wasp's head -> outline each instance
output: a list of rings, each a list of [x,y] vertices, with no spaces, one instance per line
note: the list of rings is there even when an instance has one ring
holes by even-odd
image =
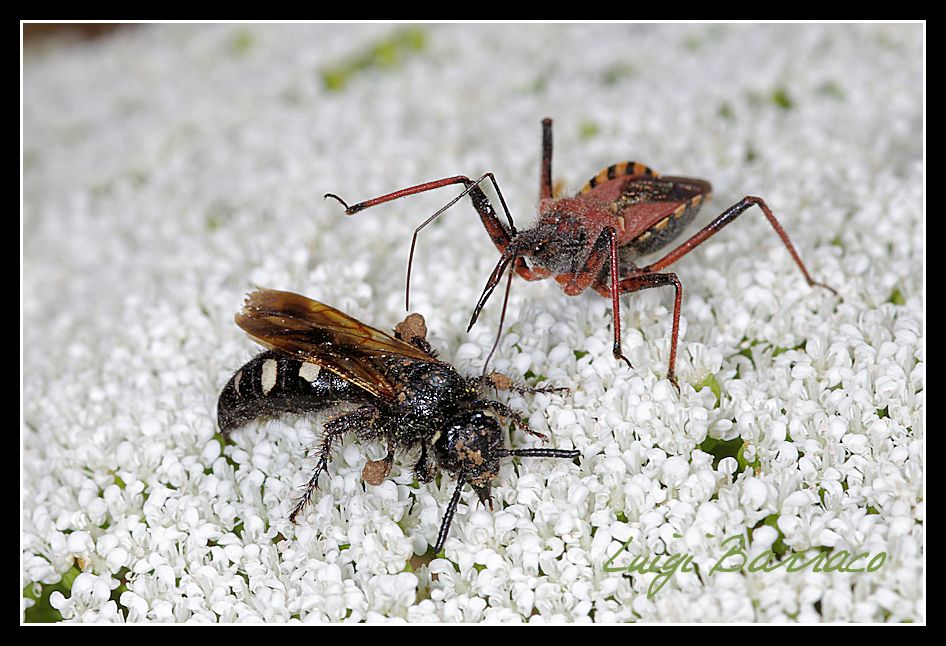
[[[507,452],[503,446],[503,435],[497,419],[483,410],[465,410],[450,419],[445,430],[440,432],[434,439],[434,449],[438,464],[457,478],[462,473],[465,481],[471,485],[483,503],[492,506],[490,482],[498,475],[501,458],[506,456]]]
[[[473,488],[481,502],[492,510],[491,482],[498,475],[501,459],[509,457],[546,457],[572,459],[580,457],[580,451],[541,448],[507,449],[503,447],[503,434],[497,419],[485,410],[474,408],[459,412],[451,418],[445,429],[434,436],[433,441],[434,451],[438,464],[456,478],[458,482],[445,514],[434,550],[438,554],[443,546],[463,488],[468,484]]]

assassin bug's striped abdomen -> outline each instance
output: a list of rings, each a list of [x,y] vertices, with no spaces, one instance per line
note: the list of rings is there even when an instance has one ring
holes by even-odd
[[[597,188],[601,188],[606,184],[616,179],[620,180],[623,179],[641,177],[659,177],[659,173],[643,164],[632,161],[628,161],[611,165],[600,171],[593,177],[580,189],[580,193],[587,193]]]

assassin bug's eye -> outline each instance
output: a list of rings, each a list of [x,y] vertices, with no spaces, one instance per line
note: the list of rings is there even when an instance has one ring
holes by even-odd
[[[552,246],[549,240],[545,239],[546,240],[541,240],[533,245],[532,253],[536,256],[543,256],[548,254],[552,250]]]

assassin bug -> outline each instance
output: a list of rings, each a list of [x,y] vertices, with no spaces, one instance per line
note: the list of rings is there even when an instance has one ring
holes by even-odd
[[[449,364],[439,360],[426,339],[426,327],[420,314],[412,314],[395,328],[395,337],[361,323],[336,309],[294,293],[262,289],[249,294],[242,310],[235,316],[236,324],[267,349],[238,370],[225,385],[218,400],[218,423],[224,436],[253,419],[285,412],[311,413],[343,405],[356,407],[327,421],[316,468],[305,486],[304,492],[291,511],[290,520],[294,522],[318,486],[319,477],[327,468],[333,444],[344,435],[354,432],[362,440],[385,440],[389,449],[385,459],[367,462],[362,477],[368,484],[379,485],[390,471],[396,450],[420,450],[413,472],[419,482],[428,482],[443,468],[458,481],[438,533],[435,553],[442,549],[464,485],[469,484],[482,502],[492,508],[491,482],[498,474],[501,459],[509,457],[545,457],[571,459],[579,458],[580,451],[541,448],[505,449],[499,419],[508,419],[521,430],[545,440],[546,436],[531,429],[514,409],[482,396],[484,385],[480,378],[464,378]],[[562,391],[558,388],[537,389],[515,384],[506,376],[493,372],[486,383],[496,388],[524,392]]]
[[[658,251],[679,236],[711,194],[711,183],[701,179],[662,175],[641,163],[629,161],[613,164],[592,177],[575,196],[553,197],[552,176],[552,119],[542,121],[542,158],[537,225],[529,230],[517,231],[493,173],[486,173],[475,182],[465,176],[454,176],[417,185],[349,206],[335,194],[325,194],[345,206],[347,215],[396,199],[455,184],[464,184],[465,190],[421,224],[414,232],[408,266],[408,292],[410,283],[410,268],[418,232],[467,194],[501,255],[475,307],[468,330],[476,322],[478,315],[508,267],[528,282],[553,277],[567,295],[575,296],[589,287],[613,302],[613,356],[632,366],[621,350],[620,295],[670,285],[675,291],[668,378],[676,386],[675,367],[683,286],[675,273],[663,271],[754,205],[759,207],[786,247],[810,286],[821,286],[837,294],[833,288],[812,279],[787,234],[762,198],[747,196],[655,262],[639,268],[637,258]],[[499,198],[509,228],[503,225],[479,184],[490,180]]]

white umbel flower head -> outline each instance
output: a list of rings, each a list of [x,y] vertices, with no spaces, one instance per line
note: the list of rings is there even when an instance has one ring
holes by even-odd
[[[109,622],[925,622],[925,416],[923,80],[923,24],[502,25],[159,24],[118,31],[107,38],[25,48],[23,65],[21,589],[24,621]],[[434,178],[493,173],[520,232],[535,222],[541,118],[555,118],[555,189],[569,195],[601,169],[631,158],[667,175],[706,177],[715,191],[680,242],[747,194],[765,198],[813,276],[839,292],[810,287],[763,214],[756,206],[670,267],[683,285],[676,388],[667,380],[675,290],[648,289],[620,298],[623,349],[634,368],[614,359],[611,302],[593,291],[567,297],[554,281],[513,280],[502,335],[490,367],[525,383],[569,388],[569,393],[497,394],[554,447],[579,449],[580,460],[507,459],[493,485],[493,511],[466,489],[442,554],[431,551],[454,486],[448,474],[419,485],[410,470],[418,456],[401,454],[382,485],[363,483],[365,461],[383,458],[386,447],[348,437],[334,447],[332,461],[296,525],[287,516],[312,469],[325,418],[293,415],[250,423],[224,440],[213,414],[220,388],[259,349],[232,324],[244,293],[259,285],[300,292],[386,330],[404,318],[404,264],[414,229],[462,189],[455,187],[386,204],[348,219],[328,191],[354,202]],[[502,296],[496,293],[469,334],[466,325],[498,254],[465,197],[417,236],[410,307],[426,316],[431,344],[464,374],[478,375],[497,335]],[[540,439],[513,429],[507,446],[542,446]],[[506,222],[491,183],[484,188]]]

